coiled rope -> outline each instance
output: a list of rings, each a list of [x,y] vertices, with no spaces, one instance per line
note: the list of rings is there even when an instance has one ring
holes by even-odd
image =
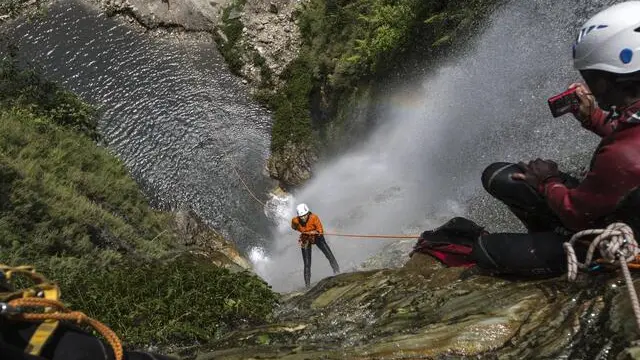
[[[80,325],[88,325],[92,327],[106,339],[114,351],[115,360],[123,360],[123,347],[119,338],[109,327],[99,321],[94,319],[79,311],[72,311],[66,308],[60,301],[42,298],[29,297],[14,299],[8,302],[7,316],[12,319],[33,322],[38,322],[48,320],[73,321]],[[25,312],[24,308],[41,308],[45,311],[55,311],[53,312]]]
[[[593,229],[581,231],[572,236],[569,242],[565,242],[563,246],[567,255],[567,277],[569,281],[575,281],[579,269],[587,270],[593,259],[594,252],[597,249],[606,262],[613,265],[619,265],[622,271],[629,295],[631,304],[636,320],[636,325],[640,331],[640,303],[629,270],[628,263],[634,261],[640,252],[638,245],[634,237],[633,231],[626,223],[613,223],[604,229]],[[573,245],[580,238],[593,236],[597,235],[591,242],[584,263],[580,263],[577,259]]]
[[[109,327],[97,320],[91,318],[82,312],[69,310],[59,300],[60,292],[58,286],[39,273],[31,266],[21,266],[13,267],[0,264],[0,281],[11,288],[15,283],[15,275],[24,276],[32,281],[33,285],[27,288],[12,290],[5,292],[0,291],[0,315],[12,320],[34,322],[41,322],[29,341],[25,352],[35,356],[39,356],[48,339],[52,336],[57,327],[58,321],[73,321],[80,325],[89,325],[104,337],[113,349],[115,360],[122,360],[124,356],[122,343],[118,337]]]

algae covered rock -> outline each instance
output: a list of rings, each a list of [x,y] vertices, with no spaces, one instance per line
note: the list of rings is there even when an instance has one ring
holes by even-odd
[[[515,359],[566,358],[632,358],[637,351],[626,348],[635,336],[635,322],[629,306],[626,291],[622,292],[615,274],[592,276],[574,285],[561,278],[524,281],[467,274],[462,268],[445,268],[428,256],[416,253],[404,268],[350,273],[324,279],[304,294],[295,294],[283,299],[275,324],[232,333],[215,343],[210,351],[201,353],[197,359],[386,359],[485,358]]]
[[[267,171],[272,178],[280,180],[281,187],[286,188],[299,186],[311,178],[312,174],[312,166],[318,158],[311,146],[295,144],[289,142],[281,149],[274,151],[269,158],[267,165]]]

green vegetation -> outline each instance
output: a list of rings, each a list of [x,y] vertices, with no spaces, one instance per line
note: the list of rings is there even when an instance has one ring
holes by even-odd
[[[37,116],[48,119],[42,125],[49,123],[62,126],[79,132],[94,140],[99,140],[95,122],[96,112],[94,108],[83,102],[72,93],[61,88],[54,83],[43,80],[34,69],[20,70],[12,57],[3,60],[0,66],[0,107],[7,109],[22,109],[30,112]]]
[[[14,18],[22,14],[25,14],[31,17],[42,15],[44,11],[43,1],[39,0],[36,0],[33,2],[29,0],[0,0],[0,21],[2,21],[5,17],[10,18]]]
[[[170,260],[138,263],[130,262],[123,266],[94,268],[89,261],[80,266],[61,263],[53,267],[66,276],[61,281],[64,299],[74,299],[71,303],[76,309],[90,309],[94,316],[113,326],[120,336],[129,343],[146,344],[152,342],[162,344],[190,344],[210,340],[239,325],[263,323],[271,313],[276,298],[268,285],[258,278],[246,273],[234,274],[223,268],[213,266],[206,260],[183,255]]]
[[[314,145],[331,141],[325,137],[339,129],[348,132],[348,126],[333,124],[330,131],[326,127],[337,120],[346,122],[345,109],[353,106],[358,100],[358,94],[370,93],[369,88],[392,70],[398,69],[410,56],[422,58],[421,64],[438,56],[459,42],[468,40],[486,16],[500,0],[449,0],[445,1],[425,0],[310,0],[302,3],[296,15],[302,38],[302,47],[298,58],[290,64],[281,76],[282,89],[272,89],[273,82],[263,83],[258,97],[274,111],[274,122],[272,134],[272,153],[282,150],[287,143]],[[242,25],[238,19],[228,21],[230,12],[241,11],[243,3],[235,3],[226,13],[224,31],[230,41],[222,47],[222,53],[233,68],[239,69],[242,65],[241,50],[237,47],[232,57],[225,49],[236,44],[241,34]]]
[[[433,59],[439,50],[473,29],[495,0],[484,0],[466,1],[460,0],[438,1],[412,0],[361,0],[355,1],[333,0],[310,0],[299,12],[299,24],[303,41],[303,45],[299,61],[304,61],[306,65],[293,68],[290,74],[286,74],[286,88],[306,73],[314,74],[307,79],[311,94],[326,94],[322,102],[327,105],[318,112],[328,114],[329,122],[335,119],[341,109],[350,106],[357,100],[353,95],[384,77],[389,71],[396,68],[409,56],[418,54],[425,59]],[[280,102],[275,105],[276,121],[274,129],[285,126],[276,122],[296,123],[295,117],[279,116],[287,105]],[[317,134],[328,121],[322,121],[309,110],[315,99],[307,98],[306,113],[314,117],[312,123]],[[274,151],[285,141],[296,141],[295,137],[282,138],[282,134],[273,132]]]
[[[273,151],[283,149],[287,142],[299,144],[310,144],[314,140],[311,130],[312,121],[309,106],[310,95],[313,88],[313,79],[312,68],[310,68],[310,60],[305,57],[299,57],[290,64],[284,71],[282,75],[287,81],[283,89],[275,94],[266,98],[270,107],[274,109],[274,121],[272,129],[272,141],[271,146]]]
[[[215,34],[217,43],[220,44],[219,48],[221,53],[224,57],[230,69],[233,73],[238,74],[243,64],[242,57],[242,51],[238,43],[240,41],[242,34],[242,30],[244,26],[240,19],[240,14],[247,0],[235,0],[232,4],[223,10],[222,19],[223,26],[221,30],[226,40],[218,33]]]
[[[0,15],[6,15],[10,17],[15,17],[19,15],[22,8],[27,1],[28,0],[2,0],[0,3]]]
[[[186,344],[215,338],[220,332],[242,323],[259,323],[269,318],[277,297],[263,281],[248,273],[233,274],[189,253],[190,249],[182,244],[171,214],[153,210],[121,162],[93,142],[97,137],[94,110],[71,93],[50,82],[43,81],[37,72],[19,69],[14,59],[8,58],[0,61],[0,262],[12,265],[31,264],[48,277],[60,283],[64,300],[71,306],[107,323],[130,345],[157,344]]]

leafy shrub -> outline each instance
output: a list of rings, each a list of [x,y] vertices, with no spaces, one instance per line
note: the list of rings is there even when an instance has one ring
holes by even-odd
[[[279,151],[287,142],[306,143],[311,139],[325,141],[329,139],[318,139],[325,125],[333,121],[343,107],[353,105],[343,99],[354,99],[353,95],[361,88],[372,81],[383,78],[390,71],[405,63],[408,55],[419,54],[423,61],[433,59],[450,46],[469,39],[471,32],[479,26],[482,20],[500,0],[459,0],[437,1],[411,0],[309,0],[301,5],[297,17],[302,37],[302,47],[299,56],[281,76],[284,86],[275,100],[271,97],[260,97],[274,110],[274,125],[272,129],[272,151]]]
[[[216,267],[206,260],[189,254],[172,225],[173,215],[150,209],[146,199],[122,163],[103,148],[96,146],[95,111],[73,94],[41,78],[36,71],[20,70],[15,62],[4,61],[0,67],[0,263],[12,265],[33,264],[50,279],[60,283],[64,301],[108,324],[130,345],[156,344],[160,346],[206,341],[237,325],[266,321],[278,297],[262,280],[248,273],[232,274],[226,269]]]
[[[52,260],[49,264],[49,272],[52,277],[60,274],[59,280],[63,295],[73,309],[81,309],[91,316],[99,319],[109,325],[130,344],[140,345],[157,344],[187,345],[212,339],[225,330],[244,324],[261,323],[270,317],[272,309],[277,301],[276,295],[264,281],[249,273],[232,273],[225,269],[212,266],[206,260],[186,255],[169,260],[146,263],[126,262],[117,266],[105,267],[92,267],[89,262],[80,267],[67,261]]]
[[[95,109],[78,98],[72,93],[64,89],[55,83],[45,80],[35,69],[21,69],[18,65],[18,61],[15,57],[9,56],[0,60],[0,106],[6,108],[28,109],[38,116],[45,118],[55,124],[66,127],[82,133],[95,140],[100,139],[96,128],[97,113]]]

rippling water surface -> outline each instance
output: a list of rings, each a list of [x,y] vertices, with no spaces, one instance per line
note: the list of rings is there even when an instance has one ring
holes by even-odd
[[[42,69],[46,75],[60,82],[86,99],[102,106],[103,113],[99,126],[109,146],[126,164],[134,176],[148,191],[161,206],[171,208],[190,207],[245,249],[263,243],[268,225],[261,205],[251,198],[234,171],[234,167],[258,197],[263,197],[270,184],[261,171],[269,149],[270,118],[263,108],[250,100],[246,89],[227,69],[213,42],[189,36],[178,39],[174,36],[154,37],[119,19],[108,18],[91,6],[75,0],[64,0],[53,5],[43,20],[15,24],[3,30],[5,37],[19,46],[20,55]]]

